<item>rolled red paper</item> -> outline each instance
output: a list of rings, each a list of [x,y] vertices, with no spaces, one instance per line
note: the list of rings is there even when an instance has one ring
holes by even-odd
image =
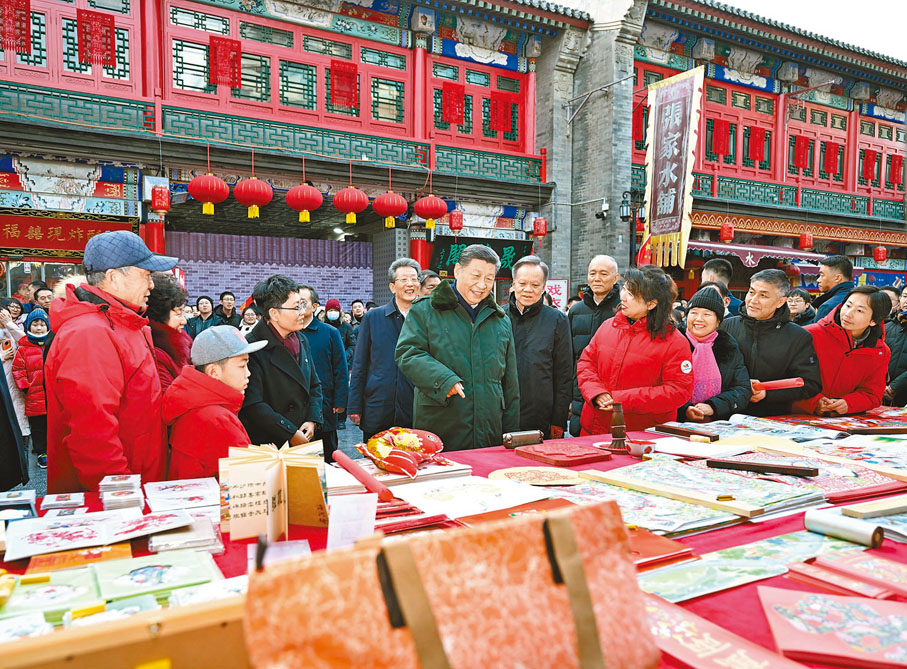
[[[338,449],[332,454],[333,460],[354,477],[370,492],[377,493],[379,501],[386,502],[392,500],[394,496],[390,489],[366,471],[347,455]]]
[[[753,388],[756,390],[774,390],[796,388],[801,387],[805,384],[801,377],[795,377],[793,378],[781,379],[772,381],[758,382],[753,383]]]

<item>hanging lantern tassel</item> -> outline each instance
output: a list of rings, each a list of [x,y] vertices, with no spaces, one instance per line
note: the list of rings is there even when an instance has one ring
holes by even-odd
[[[311,211],[319,208],[323,202],[323,197],[320,191],[312,185],[303,184],[294,187],[288,191],[285,198],[288,206],[299,212],[299,223],[307,223],[311,221],[310,212]]]
[[[435,219],[440,218],[447,213],[447,205],[445,201],[431,194],[427,196],[419,199],[414,205],[414,209],[415,213],[426,221],[426,229],[435,229]]]
[[[356,214],[362,212],[368,207],[369,201],[368,195],[363,191],[354,187],[351,185],[341,190],[334,196],[333,201],[334,207],[340,211],[346,214],[345,221],[349,226],[357,223]]]
[[[396,227],[396,219],[406,213],[408,206],[406,199],[401,195],[391,190],[376,197],[372,205],[372,207],[376,214],[384,218],[385,228],[392,229]]]
[[[222,179],[209,172],[204,175],[198,176],[192,179],[188,185],[188,192],[191,197],[203,203],[202,213],[205,215],[214,215],[214,205],[222,202],[228,197],[230,192],[228,184]]]
[[[273,197],[273,190],[270,184],[255,177],[239,181],[234,188],[234,196],[238,202],[248,208],[247,218],[252,219],[260,217],[260,207],[269,203]]]

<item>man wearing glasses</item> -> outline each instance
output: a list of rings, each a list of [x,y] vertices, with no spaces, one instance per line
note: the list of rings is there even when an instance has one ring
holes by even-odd
[[[273,443],[279,446],[287,442],[295,446],[309,442],[323,421],[321,383],[315,370],[313,358],[306,338],[300,334],[304,324],[304,312],[309,302],[301,297],[298,284],[287,276],[276,274],[255,285],[253,299],[263,317],[246,338],[248,342],[267,341],[267,346],[249,356],[250,379],[239,416],[253,444]]]

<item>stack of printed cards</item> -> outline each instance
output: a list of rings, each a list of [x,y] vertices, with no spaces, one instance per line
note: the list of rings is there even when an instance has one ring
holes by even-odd
[[[10,521],[36,517],[37,515],[35,508],[35,490],[15,490],[0,493],[0,521]]]
[[[105,511],[110,510],[128,508],[143,508],[145,501],[141,492],[137,490],[115,490],[101,493],[101,500]]]
[[[71,508],[82,507],[85,503],[85,498],[84,493],[74,493],[51,494],[44,497],[41,503],[41,510]]]
[[[99,484],[99,493],[118,491],[141,491],[141,476],[137,474],[133,475],[109,475],[104,477]]]
[[[144,487],[149,507],[153,512],[177,509],[186,509],[204,507],[220,507],[220,487],[215,477],[206,478],[188,479],[148,483]]]
[[[224,552],[224,546],[219,531],[219,527],[215,527],[210,518],[203,516],[193,518],[192,524],[186,527],[168,531],[153,535],[148,539],[148,549],[152,552],[160,552],[183,549],[189,549],[202,550],[216,555]]]

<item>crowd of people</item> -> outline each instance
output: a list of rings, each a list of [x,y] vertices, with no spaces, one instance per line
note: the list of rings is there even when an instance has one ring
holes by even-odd
[[[346,313],[335,297],[323,302],[318,290],[279,273],[257,283],[244,309],[231,291],[196,298],[194,308],[170,271],[178,259],[152,254],[139,237],[125,231],[94,236],[85,248],[85,282],[70,282],[61,296],[37,284],[26,302],[5,300],[0,311],[6,418],[2,430],[21,456],[23,435],[28,435],[41,465],[48,468],[48,492],[94,491],[104,475],[135,473],[147,481],[215,475],[228,447],[264,443],[299,445],[320,439],[329,462],[348,417],[367,438],[392,426],[422,428],[439,435],[448,451],[499,445],[504,432],[538,429],[547,438],[609,433],[615,405],[620,403],[629,431],[672,420],[703,422],[741,413],[764,416],[795,412],[828,415],[855,414],[884,403],[907,404],[907,293],[854,285],[852,264],[842,255],[820,261],[818,298],[791,288],[786,273],[771,268],[753,274],[744,301],[730,295],[731,263],[718,257],[703,265],[699,289],[687,302],[679,302],[676,283],[658,266],[621,269],[614,258],[599,254],[588,263],[587,287],[563,313],[545,300],[549,268],[538,256],[526,256],[513,265],[510,300],[501,306],[493,297],[501,259],[488,247],[476,244],[463,249],[449,282],[409,258],[399,258],[388,267],[389,303],[379,306],[356,299]],[[26,471],[21,459],[17,466],[4,467],[3,486],[17,485]],[[803,380],[799,387],[766,390],[762,383],[795,377]]]

